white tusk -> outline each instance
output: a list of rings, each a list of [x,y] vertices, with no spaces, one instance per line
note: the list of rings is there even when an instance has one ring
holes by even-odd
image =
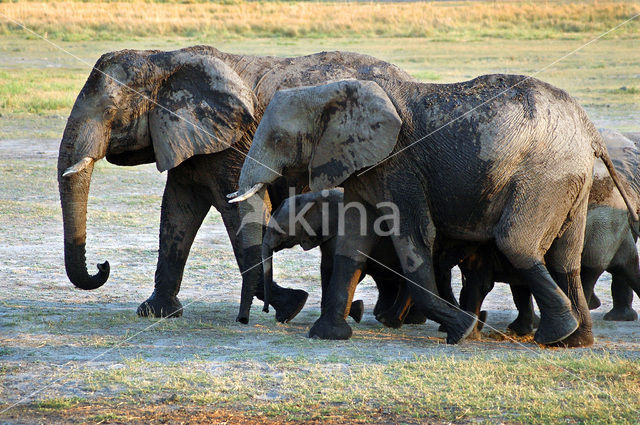
[[[263,183],[258,183],[249,189],[248,191],[241,195],[229,200],[228,202],[231,203],[235,203],[243,201],[251,197],[252,196],[261,189],[264,185]]]
[[[238,196],[239,191],[237,191],[226,195],[227,198],[230,199],[235,197]]]
[[[94,161],[93,158],[89,157],[84,157],[84,158],[72,166],[68,168],[63,172],[62,176],[65,177],[75,174],[83,170],[88,166]]]

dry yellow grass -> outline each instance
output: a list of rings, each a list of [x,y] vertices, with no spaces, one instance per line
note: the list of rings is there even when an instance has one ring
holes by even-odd
[[[640,12],[638,1],[600,2],[445,2],[423,3],[326,3],[304,2],[285,3],[273,2],[239,2],[231,4],[197,3],[150,3],[135,0],[131,2],[39,2],[0,3],[0,14],[23,23],[39,33],[47,33],[50,38],[74,39],[139,37],[152,36],[182,36],[204,39],[215,37],[254,37],[258,36],[309,37],[377,36],[394,37],[425,37],[437,39],[471,39],[494,36],[514,38],[537,38],[582,37],[586,34],[601,33]],[[640,27],[640,18],[617,31],[614,36],[634,36]],[[0,34],[17,31],[18,27],[0,16]]]

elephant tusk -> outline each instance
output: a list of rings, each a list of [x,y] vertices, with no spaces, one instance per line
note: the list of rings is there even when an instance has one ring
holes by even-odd
[[[245,193],[238,196],[228,201],[230,203],[235,203],[243,201],[251,197],[252,196],[261,189],[264,185],[263,183],[258,183],[252,187],[247,191]]]
[[[75,174],[83,170],[88,166],[94,161],[93,158],[89,157],[84,157],[84,158],[72,166],[68,168],[63,172],[62,176],[65,177]]]
[[[237,192],[230,193],[225,196],[229,199],[235,198],[237,195],[238,197],[239,191],[235,191]]]

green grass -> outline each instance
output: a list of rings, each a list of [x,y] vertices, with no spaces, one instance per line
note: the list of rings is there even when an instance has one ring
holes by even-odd
[[[271,358],[266,365],[252,361],[229,362],[223,370],[211,370],[207,362],[196,359],[178,364],[150,362],[140,358],[125,361],[121,368],[106,370],[80,370],[69,379],[81,381],[95,391],[105,388],[118,389],[116,399],[125,400],[169,396],[177,403],[209,406],[241,406],[257,415],[279,416],[291,420],[310,420],[333,414],[348,418],[365,417],[380,409],[385,409],[397,416],[422,420],[490,422],[539,424],[556,423],[611,424],[635,423],[640,402],[640,370],[635,362],[611,356],[593,355],[579,356],[549,353],[536,358],[525,355],[465,358],[444,355],[436,357],[418,356],[409,361],[391,361],[372,364],[354,360],[348,363],[338,358],[318,363],[302,358]]]
[[[39,115],[57,113],[55,112],[67,113],[81,87],[86,76],[84,71],[61,69],[39,69],[27,68],[25,69],[10,69],[0,70],[0,114],[14,114],[27,113]]]
[[[76,406],[81,403],[86,401],[86,399],[77,397],[63,397],[59,398],[54,398],[42,400],[35,403],[37,408],[43,410],[64,410]]]
[[[629,87],[624,86],[619,88],[615,89],[609,91],[610,94],[619,95],[639,95],[640,93],[640,88],[633,86]]]
[[[469,79],[481,74],[501,72],[524,74],[532,74],[582,45],[582,41],[560,40],[489,40],[461,43],[453,41],[430,42],[420,38],[332,39],[292,39],[282,42],[262,39],[208,40],[222,50],[246,54],[287,56],[306,54],[323,50],[349,50],[372,54],[401,66],[418,79],[429,82],[445,83]],[[8,59],[0,65],[0,139],[60,138],[73,103],[90,70],[70,57],[41,41],[29,41],[22,38],[6,37],[4,46],[0,45],[0,54]],[[637,39],[599,40],[541,73],[537,77],[565,89],[582,103],[598,126],[637,131],[640,127],[637,117],[640,112],[640,95],[637,82],[640,65],[637,60]],[[104,52],[125,48],[149,48],[172,49],[185,46],[196,42],[188,39],[161,38],[122,42],[77,42],[61,43],[65,48],[92,64]],[[43,57],[60,66],[43,70],[32,67],[20,68],[19,63],[42,63]]]

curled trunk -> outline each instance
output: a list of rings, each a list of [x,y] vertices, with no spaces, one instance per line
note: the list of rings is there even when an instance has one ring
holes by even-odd
[[[89,162],[83,169],[67,176],[62,176],[66,171],[84,157],[101,158],[94,152],[81,152],[77,153],[76,140],[74,127],[68,123],[60,148],[58,160],[58,180],[63,219],[65,264],[67,276],[76,287],[86,290],[96,289],[104,284],[108,279],[110,270],[109,263],[105,262],[97,265],[98,271],[96,275],[90,275],[86,266],[86,216],[88,196],[93,168],[93,161]],[[98,148],[98,152],[102,152],[104,148]]]

